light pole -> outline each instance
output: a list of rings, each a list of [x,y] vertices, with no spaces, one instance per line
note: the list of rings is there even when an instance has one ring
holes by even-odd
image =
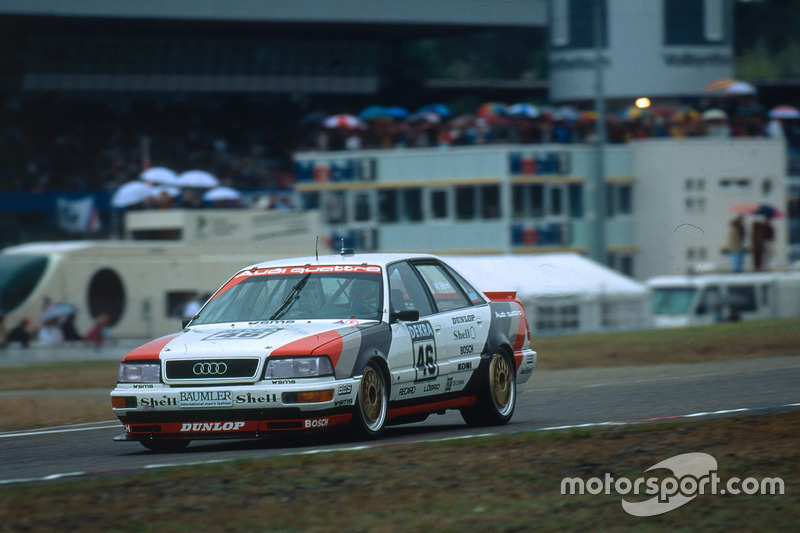
[[[606,213],[606,195],[604,157],[604,150],[606,141],[605,102],[603,83],[603,36],[604,32],[602,10],[604,0],[594,0],[593,19],[593,25],[595,56],[595,107],[597,115],[596,120],[596,166],[593,178],[595,193],[595,204],[594,259],[601,264],[607,265],[608,261],[606,250],[605,229]]]

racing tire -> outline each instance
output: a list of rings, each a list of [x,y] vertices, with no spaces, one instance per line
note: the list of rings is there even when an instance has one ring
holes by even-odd
[[[514,366],[512,358],[505,350],[498,348],[490,358],[484,386],[478,395],[475,405],[461,410],[462,417],[469,426],[486,426],[503,425],[509,422],[514,413],[516,402],[516,379]]]
[[[376,437],[381,434],[386,424],[388,409],[388,392],[385,375],[376,362],[370,361],[365,368],[359,386],[356,405],[356,424],[361,433],[368,437]]]
[[[171,439],[165,440],[145,440],[139,441],[144,447],[155,452],[162,453],[174,453],[182,451],[189,445],[190,440],[186,439]]]

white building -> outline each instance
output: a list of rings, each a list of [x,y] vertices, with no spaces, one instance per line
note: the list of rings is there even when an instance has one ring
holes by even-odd
[[[502,145],[441,149],[411,149],[302,153],[295,156],[298,186],[305,207],[323,209],[323,231],[334,244],[344,237],[346,246],[364,250],[423,251],[440,254],[517,254],[571,252],[602,258],[601,262],[637,279],[727,267],[727,258],[723,253],[732,206],[742,203],[768,203],[780,208],[787,203],[785,143],[780,139],[714,138],[678,140],[654,139],[605,147],[605,208],[599,213],[596,207],[595,149],[588,145]],[[776,220],[773,266],[787,264],[787,229],[785,219]],[[593,250],[597,242],[604,243],[603,251]],[[597,239],[596,231],[603,231],[602,241]]]

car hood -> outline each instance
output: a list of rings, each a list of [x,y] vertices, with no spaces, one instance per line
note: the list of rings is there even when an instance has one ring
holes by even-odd
[[[191,326],[182,332],[152,341],[130,352],[123,360],[130,361],[135,360],[189,358],[196,359],[226,357],[252,357],[306,355],[314,353],[325,354],[335,358],[339,357],[344,337],[379,322],[373,321],[342,320],[338,321],[312,320],[313,321],[241,323]]]

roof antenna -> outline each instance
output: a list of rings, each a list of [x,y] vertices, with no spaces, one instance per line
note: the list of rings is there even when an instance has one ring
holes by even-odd
[[[315,255],[317,262],[319,259],[318,245],[319,243],[319,237],[317,234],[316,238],[315,249]]]
[[[354,249],[350,248],[345,248],[344,244],[345,240],[344,233],[345,230],[344,225],[344,202],[343,191],[339,191],[340,199],[340,206],[342,213],[340,217],[340,239],[341,237],[340,253],[342,256],[354,254]]]
[[[352,248],[345,248],[344,245],[344,238],[342,235],[341,240],[341,250],[340,254],[343,256],[348,255],[353,255],[354,253],[354,249]]]

